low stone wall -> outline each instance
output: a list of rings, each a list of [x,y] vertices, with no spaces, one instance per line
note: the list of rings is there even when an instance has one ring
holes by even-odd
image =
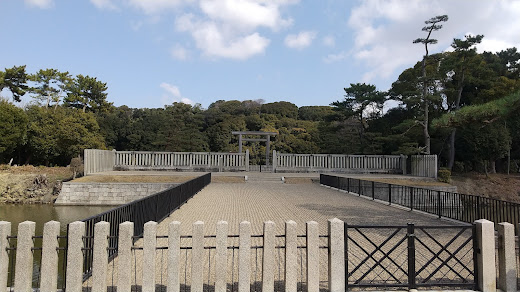
[[[62,189],[55,203],[57,205],[122,205],[148,196],[172,187],[178,185],[178,183],[63,183]]]

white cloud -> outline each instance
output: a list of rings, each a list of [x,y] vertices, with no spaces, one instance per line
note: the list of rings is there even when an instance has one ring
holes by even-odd
[[[162,96],[161,100],[164,105],[166,105],[171,104],[175,102],[179,102],[192,105],[194,104],[194,102],[188,98],[182,96],[178,87],[165,82],[161,83],[159,86],[167,92]]]
[[[173,58],[179,60],[187,60],[189,57],[189,52],[185,48],[180,45],[177,44],[171,48],[170,53]]]
[[[286,37],[284,42],[287,47],[295,49],[303,49],[311,45],[313,41],[317,34],[316,32],[312,31],[302,31],[296,35],[294,34],[289,35]]]
[[[282,16],[282,11],[285,6],[297,4],[300,0],[152,0],[90,0],[95,6],[101,9],[116,9],[115,1],[126,7],[131,7],[147,15],[152,20],[159,21],[164,15],[173,16],[176,20],[177,31],[189,33],[195,42],[197,48],[201,51],[202,55],[212,58],[227,58],[239,60],[244,60],[264,53],[270,42],[268,38],[260,34],[259,29],[266,28],[272,31],[278,31],[292,25],[293,19]],[[181,59],[186,58],[186,51],[181,48],[175,48],[170,51],[174,58]],[[142,23],[132,24],[131,25],[134,30],[138,30]]]
[[[166,12],[179,7],[185,4],[194,2],[194,0],[127,0],[128,3],[135,8],[142,10],[146,14],[158,14]]]
[[[219,23],[215,21],[204,21],[196,20],[192,14],[187,14],[177,19],[176,26],[179,31],[190,33],[195,41],[197,47],[208,57],[220,57],[241,60],[247,59],[255,55],[263,53],[271,41],[266,38],[261,36],[256,32],[249,34],[238,33],[233,30],[226,29]]]
[[[323,60],[326,63],[333,63],[341,61],[345,59],[351,54],[347,53],[349,52],[343,51],[336,54],[330,54],[326,56]]]
[[[112,0],[90,0],[91,3],[99,9],[106,10],[117,10],[118,8],[113,2]]]
[[[476,47],[480,51],[486,50],[496,52],[512,46],[520,47],[520,2],[511,0],[495,1],[478,1],[468,0],[450,1],[444,0],[422,1],[392,0],[390,1],[364,1],[352,9],[348,23],[354,34],[354,46],[352,50],[352,55],[354,59],[366,65],[367,69],[363,76],[364,82],[374,82],[374,79],[383,79],[389,81],[405,66],[412,66],[416,62],[421,60],[424,53],[424,47],[420,45],[411,43],[414,39],[425,36],[425,32],[421,31],[425,20],[438,15],[446,14],[450,17],[441,30],[432,33],[432,38],[438,39],[438,44],[429,46],[430,53],[440,52],[449,47],[454,38],[463,38],[468,31],[484,35],[483,43]],[[466,15],[471,6],[471,18]]]
[[[328,35],[323,38],[323,45],[327,46],[328,47],[334,47],[335,45],[335,40],[334,36]]]
[[[37,7],[42,9],[46,9],[51,7],[54,5],[54,1],[52,0],[24,0],[25,4],[31,7]]]

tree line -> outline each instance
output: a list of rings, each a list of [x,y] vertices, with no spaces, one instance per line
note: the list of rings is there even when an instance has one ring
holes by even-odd
[[[238,140],[231,131],[269,131],[278,133],[272,144],[272,149],[286,153],[400,154],[438,154],[441,165],[456,171],[506,171],[508,165],[517,171],[520,158],[520,52],[514,47],[495,53],[476,53],[484,35],[468,35],[461,39],[454,38],[451,50],[430,55],[428,45],[436,43],[433,35],[449,17],[443,15],[427,20],[423,30],[426,36],[413,42],[425,46],[425,55],[414,66],[403,71],[388,91],[381,91],[371,84],[353,83],[344,89],[345,97],[327,106],[299,106],[285,101],[266,103],[261,100],[217,100],[206,109],[198,105],[174,103],[163,108],[130,108],[126,106],[115,107],[107,99],[107,85],[94,77],[79,75],[75,76],[53,69],[43,69],[31,74],[26,72],[25,66],[17,66],[0,71],[0,90],[6,88],[12,99],[3,98],[0,102],[0,163],[14,162],[20,164],[66,165],[85,148],[152,151],[190,151],[237,152]],[[265,145],[253,142],[245,145],[251,152],[253,162],[262,162]],[[32,97],[32,102],[23,108],[15,105],[26,94]],[[383,113],[383,105],[390,100],[399,105]],[[508,164],[506,158],[512,158],[512,163]]]

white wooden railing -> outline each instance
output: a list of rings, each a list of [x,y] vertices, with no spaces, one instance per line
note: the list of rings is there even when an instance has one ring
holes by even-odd
[[[243,153],[224,153],[202,152],[154,152],[132,151],[116,151],[115,156],[115,168],[125,170],[152,170],[171,169],[186,170],[229,171],[248,171],[249,161],[249,152]]]
[[[406,156],[402,155],[352,155],[330,154],[292,154],[278,153],[273,150],[273,167],[274,171],[296,171],[309,172],[328,171],[370,173],[378,172],[379,173],[406,173]]]

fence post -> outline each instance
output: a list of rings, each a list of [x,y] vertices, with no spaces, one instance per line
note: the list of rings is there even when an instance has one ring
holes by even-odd
[[[68,225],[68,239],[66,275],[66,286],[67,292],[82,292],[82,286],[83,262],[84,259],[82,249],[84,245],[83,242],[83,237],[85,234],[85,222],[76,221]]]
[[[250,283],[251,265],[250,261],[251,253],[250,249],[251,243],[251,226],[250,222],[246,221],[242,221],[239,226],[239,250],[238,283],[238,292],[250,292]],[[202,276],[201,279],[202,282]]]
[[[227,250],[228,222],[224,221],[218,221],[216,228],[216,243],[215,266],[215,292],[226,292],[226,283],[227,261]]]
[[[18,231],[16,255],[15,274],[15,291],[32,291],[32,283],[33,261],[33,253],[31,249],[34,247],[33,238],[35,231],[35,222],[29,221],[24,221],[18,225]]]
[[[276,173],[277,161],[277,155],[276,150],[273,150],[272,166],[272,172],[275,173]]]
[[[7,248],[9,248],[9,241],[7,237],[11,235],[11,223],[6,221],[0,221],[0,291],[7,291],[7,281],[9,262],[9,253]]]
[[[361,180],[359,178],[358,181],[358,196],[361,196],[362,190],[361,184]]]
[[[169,292],[179,292],[180,290],[180,233],[180,229],[181,223],[177,221],[174,221],[169,224],[168,239],[168,263],[167,267],[168,289]]]
[[[410,210],[412,211],[414,207],[414,189],[413,187],[409,187],[410,189]]]
[[[391,205],[392,199],[392,185],[390,184],[388,184],[388,201],[389,205]]]
[[[375,182],[373,181],[371,182],[372,188],[372,200],[375,200]]]
[[[408,288],[411,289],[415,289],[416,287],[416,269],[415,264],[416,260],[415,249],[415,241],[414,224],[412,223],[408,223],[407,228],[407,237],[408,265]]]
[[[437,195],[438,209],[438,218],[440,219],[442,216],[442,204],[441,195],[441,191],[439,191],[441,190],[437,191]]]
[[[499,223],[498,226],[498,252],[499,262],[498,260],[499,268],[499,276],[498,289],[504,292],[517,292],[516,267],[515,240],[514,229],[514,225],[509,223]]]
[[[60,223],[56,221],[51,221],[46,223],[45,222],[43,234],[42,249],[41,271],[41,275],[46,275],[43,277],[41,277],[40,286],[40,291],[43,292],[57,291],[58,259],[58,254],[56,251],[59,246],[58,238],[60,230]]]
[[[245,168],[246,172],[249,172],[249,151],[250,150],[246,149],[245,156]]]
[[[142,292],[155,292],[155,275],[156,267],[155,263],[156,255],[156,245],[157,223],[153,221],[150,221],[144,224],[143,243],[143,254],[142,277]]]
[[[122,292],[131,292],[131,281],[132,253],[131,249],[132,245],[132,237],[134,234],[134,223],[126,221],[126,222],[119,224],[118,255],[117,254],[118,262],[118,272],[117,287],[117,291]]]
[[[345,292],[345,267],[344,232],[344,222],[336,218],[328,220],[328,243],[329,247],[328,258],[328,279],[329,283],[328,287],[330,292]]]
[[[262,292],[274,292],[274,275],[275,269],[274,265],[275,261],[275,223],[271,221],[264,222],[263,241],[263,252],[262,275]]]
[[[493,222],[483,219],[475,220],[476,225],[478,246],[479,253],[477,254],[478,276],[478,285],[481,292],[496,292],[496,278],[495,255],[495,245],[494,226]]]
[[[311,221],[306,223],[307,234],[306,238],[307,254],[307,292],[319,292],[319,234],[318,223],[314,221]]]
[[[198,221],[193,223],[192,238],[192,267],[191,284],[191,288],[193,292],[203,292],[203,280],[204,258],[204,222]]]
[[[102,221],[95,224],[94,232],[93,261],[92,276],[93,282],[92,287],[92,291],[106,291],[107,287],[106,278],[107,269],[108,265],[108,239],[110,224],[107,222]]]
[[[297,271],[296,267],[298,266],[297,261],[297,225],[295,221],[290,220],[285,223],[285,244],[286,248],[285,257],[285,292],[297,292]]]

